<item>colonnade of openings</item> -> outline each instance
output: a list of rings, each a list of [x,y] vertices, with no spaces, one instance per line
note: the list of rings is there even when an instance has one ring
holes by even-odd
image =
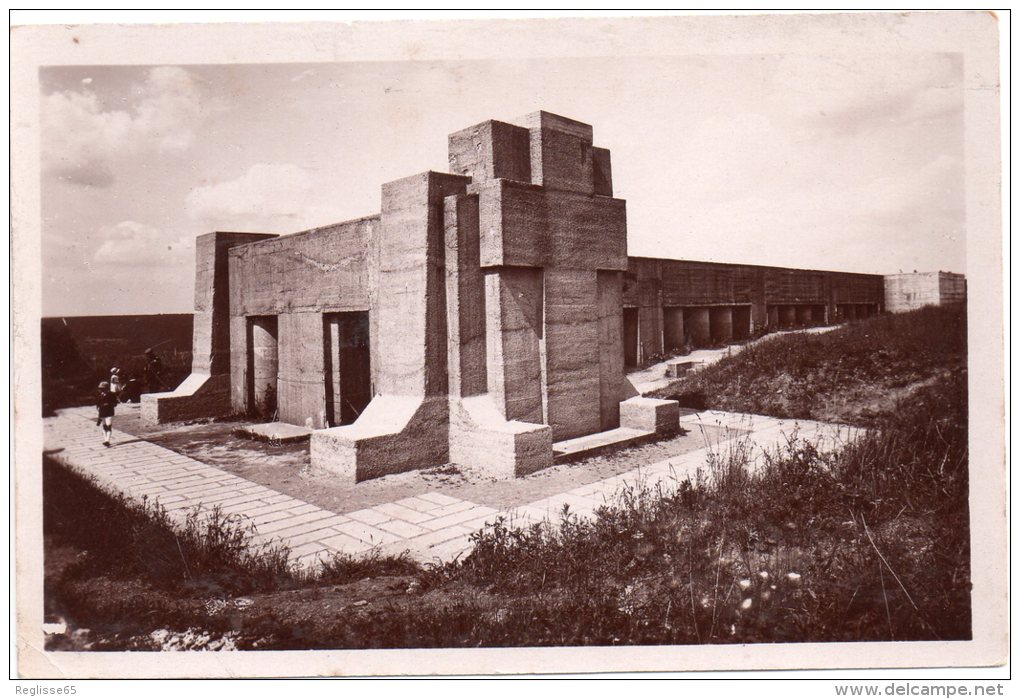
[[[687,349],[716,346],[734,341],[741,341],[751,338],[751,306],[747,305],[721,305],[690,307],[663,307],[663,347],[667,354]]]
[[[372,394],[370,363],[369,320],[367,312],[323,313],[322,318],[323,378],[322,393],[326,426],[344,425],[353,423],[371,400]],[[278,316],[248,316],[246,326],[246,384],[245,405],[250,416],[273,421],[279,419],[279,402],[286,380],[280,373],[280,354]],[[308,346],[282,348],[301,355],[308,353]],[[307,390],[298,381],[297,390]]]
[[[753,328],[750,304],[732,305],[680,306],[662,307],[662,350],[665,355],[672,355],[693,349],[715,347],[728,343],[744,341],[751,337]],[[778,304],[766,306],[765,332],[814,327],[869,317],[880,312],[877,304],[856,303],[852,304],[837,304],[830,310],[823,304]],[[650,357],[640,357],[639,349],[642,345],[641,309],[629,307],[624,309],[624,358],[626,366],[637,366],[640,361],[647,361]]]

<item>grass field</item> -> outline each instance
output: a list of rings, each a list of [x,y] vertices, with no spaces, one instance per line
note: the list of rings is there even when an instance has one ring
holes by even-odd
[[[49,415],[61,408],[90,404],[94,400],[98,382],[110,379],[110,369],[115,366],[120,367],[126,379],[143,379],[145,363],[144,351],[154,347],[162,363],[164,384],[168,389],[176,387],[190,372],[191,362],[192,314],[158,314],[154,315],[86,316],[59,318],[44,318],[41,322],[41,354],[43,415]]]
[[[709,461],[702,475],[669,492],[636,488],[600,511],[595,521],[581,521],[566,512],[559,522],[522,531],[499,526],[476,535],[475,551],[465,559],[446,566],[421,568],[403,559],[336,560],[319,578],[305,578],[288,571],[286,550],[273,549],[252,558],[241,546],[249,533],[228,520],[174,535],[158,513],[140,511],[98,492],[49,463],[46,468],[47,612],[68,619],[79,632],[51,638],[51,647],[76,649],[454,647],[969,639],[970,599],[965,318],[961,310],[942,308],[863,320],[826,334],[769,339],[669,389],[677,395],[725,409],[861,422],[873,427],[863,439],[833,455],[820,455],[811,445],[795,441],[753,473],[739,447]],[[66,515],[68,498],[81,500],[78,520]]]

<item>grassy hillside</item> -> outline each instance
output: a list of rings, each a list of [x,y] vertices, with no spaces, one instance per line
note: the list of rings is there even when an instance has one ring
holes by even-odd
[[[777,416],[874,425],[896,405],[927,385],[946,381],[966,370],[966,319],[964,306],[926,307],[904,314],[878,316],[849,324],[823,334],[789,334],[763,340],[722,361],[655,393],[659,397],[678,399],[686,405]]]

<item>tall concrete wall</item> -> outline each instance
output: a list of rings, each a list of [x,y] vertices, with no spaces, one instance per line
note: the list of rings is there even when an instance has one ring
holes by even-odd
[[[376,216],[332,225],[233,248],[229,254],[229,295],[231,374],[231,405],[234,412],[243,413],[253,410],[247,388],[250,350],[245,319],[253,317],[276,317],[278,325],[279,369],[277,401],[281,421],[318,428],[326,427],[324,315],[337,312],[366,311],[370,308],[376,267],[369,251],[380,221]]]
[[[836,304],[883,304],[882,276],[746,265],[630,257],[624,283],[624,305],[638,309],[640,344],[635,364],[684,345],[676,343],[679,317],[687,319],[682,331],[685,343],[697,347],[748,337],[752,333],[767,329],[820,324],[836,317]],[[719,330],[713,333],[709,324],[713,313]]]
[[[940,304],[966,303],[966,280],[963,274],[939,272]]]
[[[966,302],[966,281],[963,275],[943,272],[915,273],[885,275],[884,282],[884,302],[886,310],[890,312],[902,312],[930,305]]]

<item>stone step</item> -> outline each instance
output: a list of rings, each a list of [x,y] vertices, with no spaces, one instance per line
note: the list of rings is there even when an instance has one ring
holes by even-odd
[[[266,423],[246,425],[237,428],[236,432],[241,435],[261,441],[273,441],[279,443],[288,443],[308,441],[313,430],[309,428],[281,422]]]
[[[622,427],[602,432],[561,441],[553,443],[554,463],[561,463],[591,456],[604,452],[632,446],[643,441],[650,440],[655,437],[655,432]]]

